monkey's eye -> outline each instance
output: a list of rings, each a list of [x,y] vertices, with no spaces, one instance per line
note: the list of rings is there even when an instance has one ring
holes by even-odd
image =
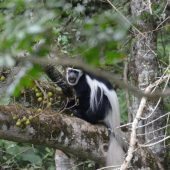
[[[80,74],[79,73],[77,70],[69,69],[68,68],[67,73],[72,73],[76,75]]]

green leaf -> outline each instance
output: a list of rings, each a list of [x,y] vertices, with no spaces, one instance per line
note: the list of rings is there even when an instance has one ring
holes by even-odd
[[[24,153],[19,156],[21,156],[20,159],[26,161],[28,161],[33,164],[38,165],[42,165],[42,160],[40,156],[36,155],[35,151],[34,153],[33,150],[28,150],[30,151],[24,152]]]
[[[98,65],[100,64],[99,56],[100,58],[99,53],[99,49],[97,47],[93,47],[95,48],[92,48],[87,51],[85,51],[84,56],[85,59],[89,64]]]
[[[10,98],[11,100],[10,96],[6,96],[5,91],[4,94],[0,94],[0,105],[8,105],[10,102]]]
[[[33,80],[39,78],[40,74],[41,76],[42,70],[40,66],[35,64],[36,65],[34,65],[29,69],[28,70],[28,71],[24,73],[24,75],[20,77],[15,77],[19,79],[15,81],[17,82],[15,83],[14,83],[10,86],[12,86],[11,88],[13,89],[9,92],[11,93],[15,96],[19,96],[20,92],[25,88],[28,88],[32,86]]]
[[[115,60],[116,61],[117,59],[121,59],[125,57],[124,56],[122,53],[120,53],[113,51],[106,51],[106,58],[105,63],[108,64],[113,64]]]
[[[24,152],[25,152],[31,149],[30,147],[21,147],[17,145],[15,144],[17,143],[11,143],[6,150],[7,153],[13,155],[14,156],[18,156]]]

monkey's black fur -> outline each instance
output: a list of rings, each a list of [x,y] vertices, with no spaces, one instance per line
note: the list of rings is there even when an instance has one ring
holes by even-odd
[[[75,115],[91,123],[95,123],[102,122],[108,127],[111,132],[109,146],[108,150],[107,159],[106,158],[107,165],[117,165],[122,164],[123,160],[124,153],[123,148],[119,142],[117,140],[117,134],[120,133],[120,129],[116,128],[120,126],[120,121],[119,104],[116,93],[110,83],[106,80],[104,78],[98,77],[82,70],[81,69],[67,68],[67,72],[66,77],[68,84],[72,86],[74,89],[79,102],[78,106],[76,106],[76,111]]]
[[[91,123],[97,123],[103,120],[108,112],[109,109],[111,109],[111,106],[106,95],[104,94],[102,99],[97,108],[95,106],[95,110],[92,110],[90,107],[90,96],[91,90],[87,81],[86,76],[87,75],[93,80],[98,80],[96,81],[101,82],[106,85],[106,86],[109,90],[113,90],[112,85],[106,80],[100,77],[94,75],[90,73],[83,71],[83,75],[80,78],[77,84],[73,86],[74,89],[76,93],[79,103],[75,108],[74,106],[75,112],[74,110],[74,115],[87,121]],[[101,94],[101,91],[98,87],[97,94],[97,99],[99,102]],[[110,128],[109,126],[108,128]]]

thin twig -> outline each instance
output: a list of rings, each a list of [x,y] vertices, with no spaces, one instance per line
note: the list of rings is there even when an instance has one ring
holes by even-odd
[[[140,147],[150,147],[157,144],[162,142],[170,138],[170,136],[168,136],[164,138],[163,139],[153,143],[149,144],[139,144]]]
[[[107,169],[105,170],[112,168],[114,169],[112,170],[119,170],[121,165],[117,165],[113,166],[108,166],[97,169],[98,170],[104,170]]]
[[[162,98],[160,97],[156,105],[150,114],[146,117],[141,117],[142,120],[145,120],[152,116],[152,115],[155,111],[157,108]],[[163,89],[163,93],[167,87],[170,77],[169,75],[167,78],[167,80]],[[159,85],[155,86],[158,87],[158,86]]]
[[[123,128],[121,127],[131,126],[133,124],[131,123],[126,123],[128,124],[124,124],[116,128]]]
[[[152,7],[151,6],[152,4],[150,0],[148,0],[148,5],[150,14],[152,15]]]
[[[156,28],[157,29],[165,22],[170,18],[170,16],[169,16],[163,20]]]
[[[140,128],[142,128],[151,124],[156,121],[157,121],[162,118],[168,115],[170,115],[170,112],[169,112],[165,114],[161,116],[160,116],[157,118],[149,122],[148,123],[137,127],[137,129]]]
[[[165,128],[169,127],[170,125],[165,125],[167,126],[164,126],[160,128],[150,132],[139,134],[136,135],[138,136],[142,136],[150,134],[156,132]]]
[[[34,80],[34,81],[36,85],[40,90],[43,94],[44,98],[47,98],[47,95],[43,89],[40,85],[37,80]]]
[[[143,97],[141,100],[137,113],[133,121],[132,126],[132,130],[130,138],[130,145],[128,150],[127,155],[122,165],[121,166],[120,170],[125,170],[127,169],[130,162],[133,156],[133,152],[134,152],[136,145],[135,147],[137,140],[136,128],[138,124],[138,123],[140,120],[141,115],[142,115],[144,107],[145,107],[147,99],[145,98],[147,97]],[[148,86],[145,91],[146,92],[150,92],[151,88],[151,86]]]

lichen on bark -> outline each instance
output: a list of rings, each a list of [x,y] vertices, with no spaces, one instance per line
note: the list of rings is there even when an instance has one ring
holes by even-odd
[[[158,78],[159,72],[157,59],[156,48],[157,44],[156,43],[157,36],[155,32],[153,32],[155,24],[155,20],[151,17],[143,19],[139,18],[144,14],[150,15],[151,10],[148,5],[146,1],[140,0],[131,0],[131,12],[133,16],[137,19],[137,28],[133,29],[134,36],[134,40],[132,44],[131,52],[131,56],[129,64],[130,76],[131,82],[136,85],[143,91],[149,84],[153,82]],[[154,130],[165,126],[165,117],[143,128],[140,128],[139,133],[145,133],[145,136],[143,138],[139,138],[139,142],[145,143],[154,142],[159,140],[164,137],[164,129],[160,130],[155,133]],[[144,117],[148,117],[146,120],[140,121],[140,126],[148,123],[164,114],[161,102],[152,115],[150,115],[154,109],[156,105],[157,100],[151,100],[148,101],[143,114]],[[155,154],[159,157],[160,161],[164,161],[164,157],[165,151],[163,148],[163,143],[159,143],[150,147],[150,148],[154,154]],[[139,106],[140,98],[133,97],[131,101],[131,113],[132,117],[134,117]],[[160,138],[157,137],[160,136]]]

